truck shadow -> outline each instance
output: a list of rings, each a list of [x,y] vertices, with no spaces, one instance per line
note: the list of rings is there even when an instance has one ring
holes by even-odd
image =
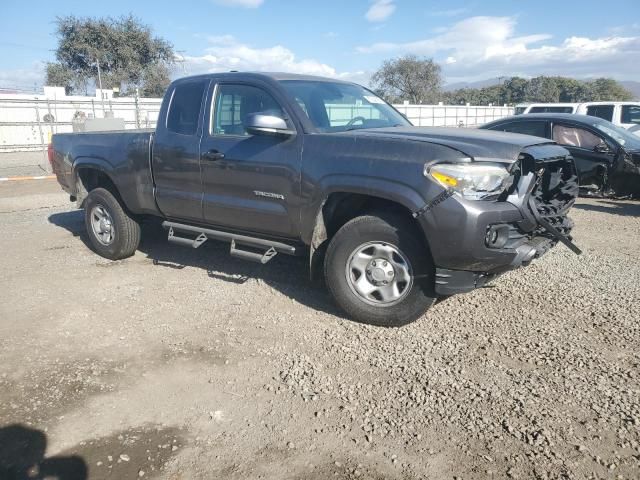
[[[342,318],[346,318],[333,303],[324,286],[319,282],[312,282],[309,277],[308,257],[295,257],[279,254],[266,265],[240,260],[229,255],[229,244],[216,241],[207,241],[198,249],[187,248],[167,243],[167,231],[157,222],[151,221],[143,224],[142,239],[138,250],[146,255],[156,266],[178,270],[190,267],[205,270],[210,278],[241,285],[251,279],[261,281],[290,298],[306,306]],[[85,230],[83,213],[81,210],[51,214],[48,219],[51,224],[64,228],[77,237],[91,250],[91,245]]]
[[[86,480],[88,473],[88,467],[85,461],[79,456],[57,456],[45,458],[45,454],[47,443],[47,438],[45,432],[17,424],[0,427],[0,479],[7,480],[40,479],[73,480]]]

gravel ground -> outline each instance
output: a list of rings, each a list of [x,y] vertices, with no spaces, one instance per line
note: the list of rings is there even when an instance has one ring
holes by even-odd
[[[640,203],[582,199],[573,211],[577,241],[585,253],[578,258],[561,245],[528,268],[506,274],[491,287],[438,302],[420,321],[401,329],[380,329],[342,319],[323,288],[308,283],[305,260],[279,256],[266,267],[228,257],[226,245],[209,242],[197,251],[168,245],[160,228],[146,226],[140,251],[129,260],[109,263],[86,248],[81,213],[68,204],[54,182],[0,184],[0,249],[5,269],[0,281],[0,467],[21,464],[23,469],[40,462],[40,473],[68,474],[63,478],[263,479],[572,478],[640,478]]]

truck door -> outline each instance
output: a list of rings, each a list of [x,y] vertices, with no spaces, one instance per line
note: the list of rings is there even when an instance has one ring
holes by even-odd
[[[204,97],[210,80],[203,79],[190,79],[176,83],[168,93],[160,113],[153,145],[152,158],[152,168],[154,177],[156,201],[160,210],[165,216],[175,219],[202,220],[202,199],[203,193],[200,168],[199,147],[203,124]]]
[[[285,137],[262,135],[249,135],[244,125],[247,115],[258,112],[279,116],[287,121],[293,130],[295,127],[286,108],[286,101],[277,99],[269,92],[268,87],[253,83],[234,82],[213,84],[209,93],[211,107],[207,115],[200,149],[203,186],[203,214],[205,223],[290,238],[297,237],[299,230],[301,157],[302,134]]]

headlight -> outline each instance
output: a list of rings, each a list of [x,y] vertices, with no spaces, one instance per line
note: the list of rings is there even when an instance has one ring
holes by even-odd
[[[446,188],[449,188],[460,194],[465,198],[475,200],[498,194],[505,190],[508,185],[507,181],[511,176],[508,170],[503,166],[499,164],[483,163],[457,163],[453,164],[445,163],[429,166],[425,166],[424,176],[429,176]]]

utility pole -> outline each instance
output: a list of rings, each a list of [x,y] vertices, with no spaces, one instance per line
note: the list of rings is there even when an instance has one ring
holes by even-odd
[[[100,92],[101,101],[103,113],[103,119],[105,116],[104,95],[102,88],[101,75],[101,73],[99,61],[98,57],[96,55],[96,61],[98,76],[98,80]]]

